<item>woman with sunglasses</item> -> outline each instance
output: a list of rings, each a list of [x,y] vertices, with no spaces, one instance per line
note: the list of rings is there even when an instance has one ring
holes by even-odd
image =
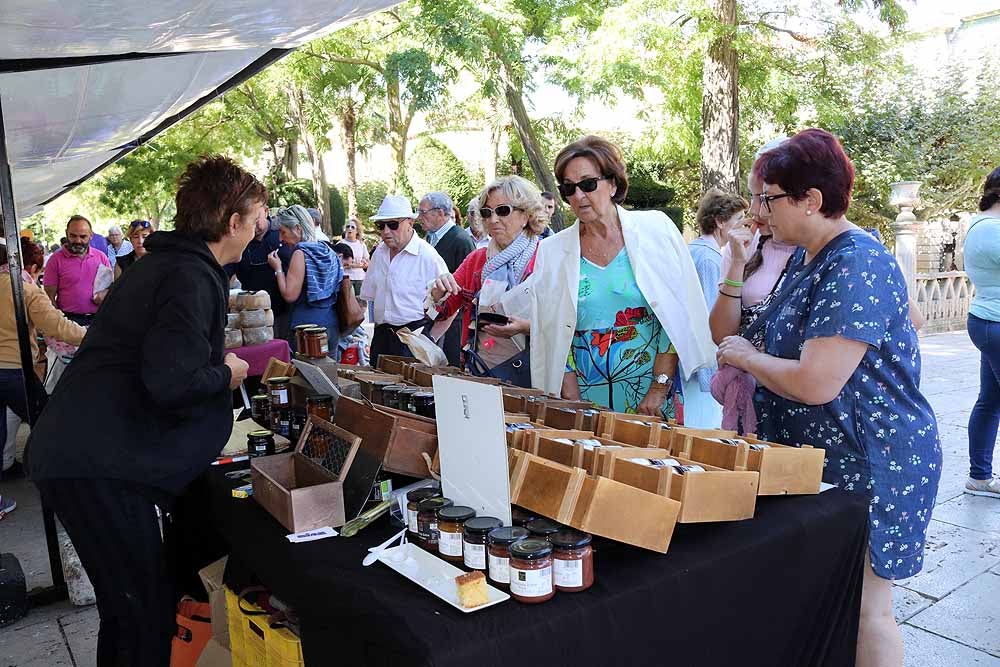
[[[620,149],[600,137],[588,136],[562,149],[554,166],[560,194],[572,209],[579,222],[540,243],[533,277],[504,302],[507,313],[527,313],[530,320],[532,385],[573,399],[582,398],[617,411],[661,415],[667,402],[679,361],[685,381],[697,370],[714,365],[715,346],[711,343],[707,309],[689,251],[676,226],[660,211],[629,211],[620,206],[626,196],[629,181]]]
[[[514,175],[497,179],[481,191],[475,200],[479,215],[491,238],[487,247],[477,249],[467,256],[454,274],[444,273],[435,280],[430,289],[431,298],[436,302],[439,319],[446,319],[462,309],[466,328],[475,319],[472,339],[476,346],[467,357],[467,365],[480,374],[497,367],[520,354],[527,345],[521,334],[527,333],[528,321],[508,317],[506,324],[488,324],[474,316],[486,312],[496,313],[495,305],[502,294],[514,288],[531,275],[541,233],[548,222],[539,190],[524,178]],[[515,376],[504,378],[515,382]],[[524,384],[528,384],[526,373]]]
[[[145,243],[146,238],[152,234],[154,230],[151,223],[145,220],[135,220],[130,223],[128,231],[128,238],[133,248],[131,252],[117,258],[115,269],[115,280],[119,279],[125,270],[147,254]]]
[[[789,264],[783,284],[756,324],[763,327],[763,351],[739,335],[725,338],[719,346],[719,361],[751,373],[759,384],[755,399],[759,421],[757,432],[762,439],[788,445],[811,444],[826,449],[825,481],[868,498],[869,542],[865,560],[856,663],[861,667],[902,666],[902,639],[893,617],[891,581],[913,576],[922,569],[924,548],[940,476],[942,458],[935,415],[919,389],[920,353],[917,336],[909,316],[906,281],[893,256],[877,240],[847,220],[855,169],[835,136],[822,130],[809,128],[761,156],[752,168],[762,187],[760,201],[777,240],[799,246]]]
[[[292,333],[297,325],[311,323],[327,329],[329,350],[335,356],[338,348],[339,326],[336,310],[336,303],[343,274],[341,264],[330,246],[316,240],[315,229],[312,218],[306,209],[300,205],[293,205],[278,210],[273,218],[278,226],[281,243],[292,250],[291,258],[286,273],[277,249],[267,256],[268,265],[274,270],[281,296],[291,307],[289,329]],[[295,349],[294,332],[289,337],[289,344]]]
[[[352,216],[345,226],[343,242],[351,248],[353,253],[353,258],[344,262],[344,268],[351,281],[356,296],[360,296],[360,289],[365,277],[365,273],[370,263],[370,256],[367,248],[361,238],[361,231],[360,224],[357,218]]]
[[[27,445],[26,468],[45,502],[62,522],[94,587],[101,621],[96,664],[165,667],[170,664],[171,638],[176,632],[176,602],[168,572],[157,507],[166,513],[188,484],[207,469],[228,441],[233,427],[232,392],[247,376],[248,364],[224,349],[229,280],[222,266],[238,261],[254,233],[266,201],[265,186],[227,157],[212,155],[192,162],[180,177],[176,197],[175,231],[160,231],[148,238],[149,255],[128,270],[128,275],[114,285],[35,426]],[[94,427],[95,417],[113,415]]]

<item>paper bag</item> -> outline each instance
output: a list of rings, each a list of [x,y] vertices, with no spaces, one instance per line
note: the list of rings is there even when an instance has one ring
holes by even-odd
[[[398,338],[408,347],[415,358],[420,362],[429,366],[445,366],[449,364],[445,354],[433,341],[419,333],[413,333],[408,328],[404,327],[396,331]]]

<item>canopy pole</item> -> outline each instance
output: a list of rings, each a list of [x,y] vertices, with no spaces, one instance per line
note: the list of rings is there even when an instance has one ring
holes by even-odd
[[[19,225],[16,212],[11,169],[7,150],[6,133],[2,99],[0,94],[0,216],[2,220],[8,255],[8,263],[11,279],[11,288],[21,362],[24,396],[28,399],[27,374],[34,372],[34,360],[32,356],[24,295],[24,286],[20,278],[23,264],[21,254]],[[42,502],[42,514],[53,587],[31,594],[35,602],[63,599],[67,596],[53,512]],[[26,401],[29,425],[33,425],[39,416],[34,413],[31,399]]]

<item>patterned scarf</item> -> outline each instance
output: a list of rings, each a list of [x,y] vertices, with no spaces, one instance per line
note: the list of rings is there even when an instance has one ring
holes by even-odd
[[[494,256],[488,259],[483,268],[482,274],[483,280],[490,278],[494,280],[506,280],[509,289],[520,283],[523,278],[524,271],[534,254],[540,239],[536,236],[529,237],[522,231],[513,242]]]
[[[305,263],[305,282],[306,298],[308,302],[315,303],[331,296],[339,287],[343,273],[340,263],[330,247],[324,243],[318,242],[300,242],[295,249],[303,252]]]

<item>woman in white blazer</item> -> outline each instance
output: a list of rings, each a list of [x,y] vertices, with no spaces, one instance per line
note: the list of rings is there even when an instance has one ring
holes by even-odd
[[[718,426],[700,417],[700,405],[715,406],[712,396],[701,392],[694,371],[715,365],[715,349],[708,325],[708,315],[693,262],[681,235],[667,216],[657,211],[628,211],[617,205],[624,200],[629,185],[620,149],[600,137],[589,136],[564,148],[556,159],[555,171],[561,195],[577,216],[579,222],[540,243],[533,276],[509,293],[503,303],[505,312],[530,331],[531,376],[534,387],[569,398],[591,400],[610,409],[660,415],[679,364],[684,384],[684,422],[693,426]]]

